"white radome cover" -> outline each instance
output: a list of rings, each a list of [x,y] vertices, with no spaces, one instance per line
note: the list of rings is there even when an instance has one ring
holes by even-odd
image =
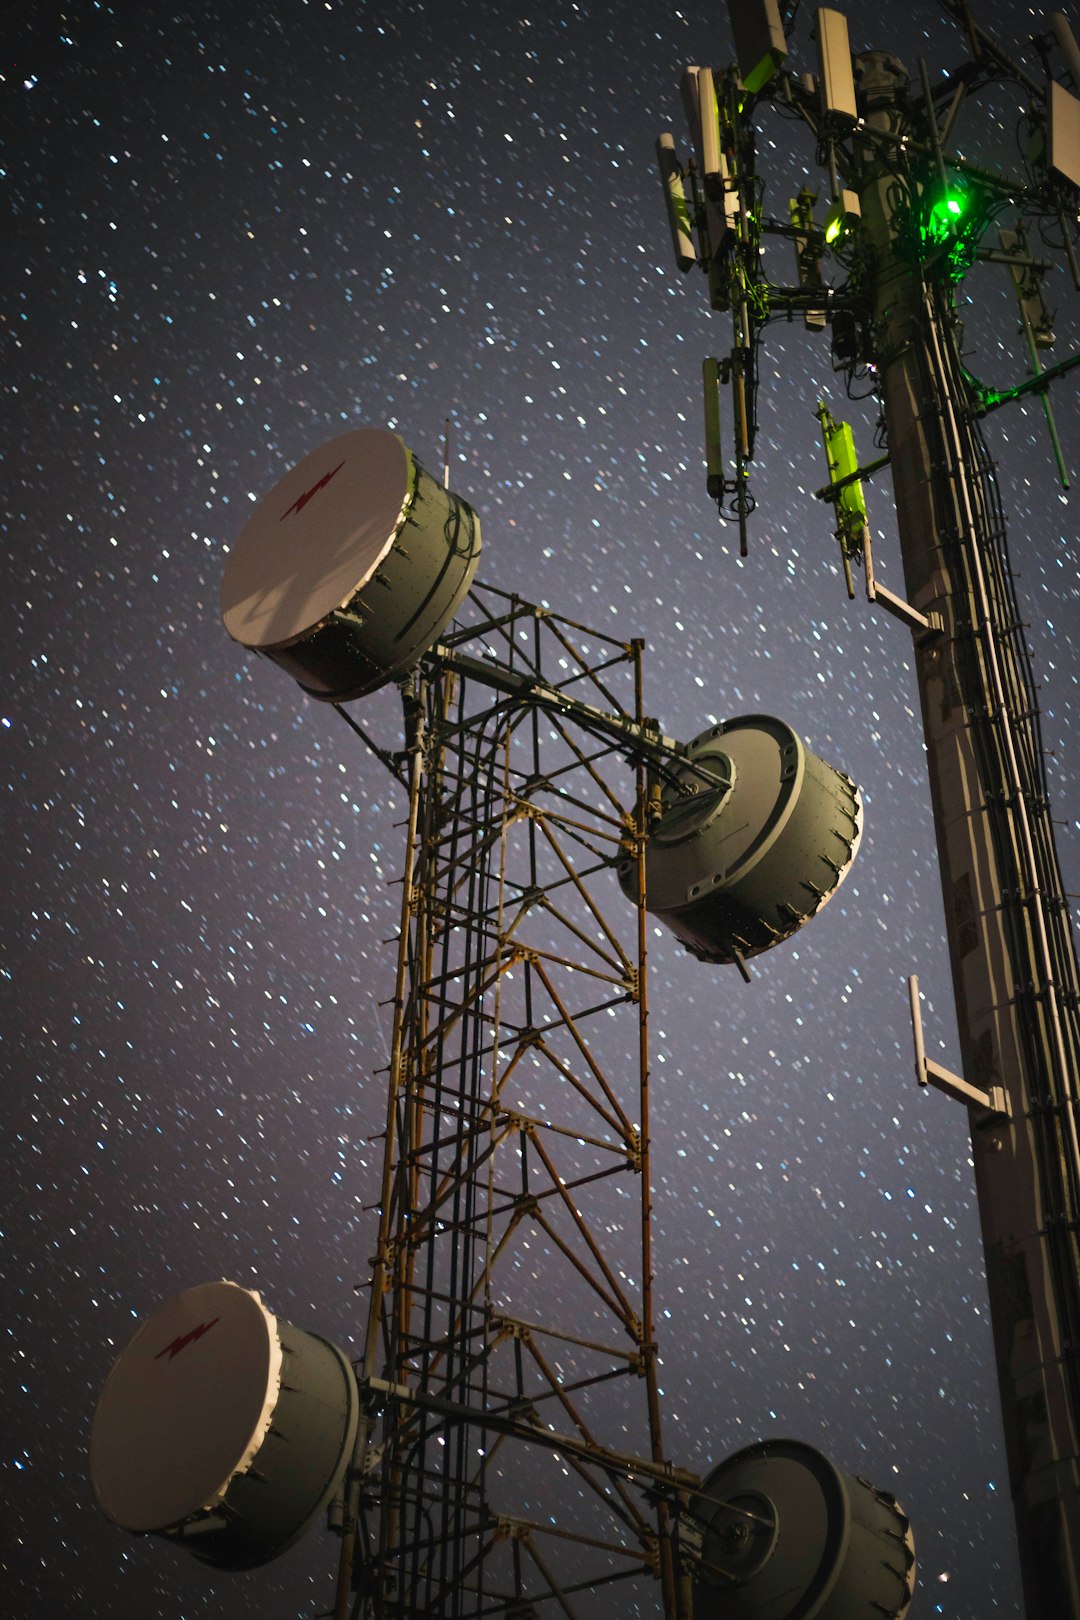
[[[391,548],[409,505],[412,487],[411,457],[400,437],[386,429],[357,429],[335,437],[306,456],[261,500],[237,538],[227,562],[220,595],[222,617],[229,636],[249,648],[271,648],[299,638],[315,629],[328,614],[344,605],[370,579]]]
[[[223,1281],[197,1286],[164,1303],[138,1330],[115,1362],[104,1387],[92,1425],[90,1441],[90,1476],[99,1501],[108,1518],[132,1532],[165,1530],[220,1502],[233,1479],[250,1468],[268,1431],[280,1390],[282,1352],[276,1321],[255,1293]]]

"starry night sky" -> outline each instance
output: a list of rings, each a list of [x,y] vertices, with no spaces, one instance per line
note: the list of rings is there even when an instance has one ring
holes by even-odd
[[[826,478],[812,409],[823,397],[871,455],[869,406],[849,406],[822,337],[779,323],[766,332],[749,561],[705,497],[699,422],[699,359],[731,346],[727,319],[709,316],[702,278],[675,271],[652,153],[660,129],[685,139],[677,83],[684,65],[732,57],[724,9],[647,0],[544,0],[528,13],[477,1],[121,9],[79,1],[30,9],[5,60],[4,682],[6,772],[4,1314],[8,1351],[3,1562],[12,1617],[308,1616],[329,1606],[336,1547],[320,1531],[263,1572],[225,1578],[104,1521],[86,1479],[86,1437],[99,1387],[137,1318],[180,1288],[222,1276],[261,1290],[273,1310],[356,1351],[371,1244],[385,1055],[403,796],[336,715],[228,640],[216,611],[223,557],[257,495],[318,441],[355,424],[391,426],[437,468],[445,416],[454,418],[452,485],[482,513],[485,579],[609,631],[647,637],[647,707],[677,737],[736,713],[776,713],[863,786],[868,827],[857,866],[835,902],[795,941],[758,961],[752,986],[652,939],[656,1238],[666,1435],[673,1460],[700,1470],[760,1436],[791,1434],[898,1494],[915,1523],[923,1581],[912,1616],[1016,1617],[1019,1597],[964,1111],[914,1087],[904,975],[920,973],[931,1052],[959,1063],[908,632],[843,589],[827,510],[811,496]],[[1080,629],[1074,511],[1059,493],[1038,404],[989,420],[1039,679],[1057,815],[1075,817]],[[936,70],[965,56],[962,32],[926,0],[879,21],[880,5],[847,5],[854,49],[884,46]],[[1007,276],[988,269],[971,278],[970,366],[992,384],[1025,375]],[[783,215],[813,156],[805,135],[768,115],[759,149],[770,212]],[[1015,166],[1019,96],[1009,86],[981,96],[957,143]],[[902,591],[886,478],[867,490],[884,583]],[[999,0],[978,16],[1040,73],[1025,37],[1040,21]],[[1080,472],[1080,416],[1071,379],[1055,393],[1066,456]],[[1076,345],[1078,297],[1056,272],[1060,359]],[[397,699],[385,691],[364,704],[363,723],[393,742]],[[1076,819],[1058,828],[1067,888],[1080,891]],[[799,66],[814,66],[807,12],[794,36]]]

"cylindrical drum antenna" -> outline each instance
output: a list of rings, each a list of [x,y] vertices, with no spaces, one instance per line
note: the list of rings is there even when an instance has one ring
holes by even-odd
[[[165,1302],[143,1322],[115,1362],[100,1397],[90,1436],[90,1474],[100,1506],[113,1522],[134,1533],[156,1533],[182,1546],[202,1561],[228,1570],[263,1565],[293,1544],[315,1520],[339,1487],[354,1446],[359,1408],[356,1380],[345,1355],[331,1343],[276,1318],[254,1293],[226,1281],[196,1286]]]
[[[224,625],[235,640],[282,665],[310,695],[330,702],[359,697],[406,673],[436,641],[464,597],[476,571],[481,545],[479,521],[471,506],[430,475],[397,435],[385,429],[356,429],[330,440],[294,466],[258,505],[238,537],[228,561],[220,593]]]
[[[903,1620],[911,1603],[916,1577],[914,1540],[909,1521],[893,1497],[860,1477],[843,1474],[825,1457],[803,1442],[780,1439],[752,1445],[730,1457],[708,1476],[679,1528],[690,1554],[695,1620],[856,1620],[873,1615],[879,1620]]]
[[[862,805],[858,788],[848,777],[810,752],[787,724],[770,716],[743,716],[718,725],[694,738],[661,788],[659,814],[646,846],[646,909],[666,923],[690,953],[705,961],[738,964],[793,935],[827,902],[849,871],[862,834]],[[637,899],[637,862],[627,858],[618,868],[619,881],[629,897]]]

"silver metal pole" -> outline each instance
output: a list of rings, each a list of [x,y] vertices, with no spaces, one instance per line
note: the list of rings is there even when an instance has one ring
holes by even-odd
[[[986,468],[977,464],[978,443],[962,395],[962,375],[946,290],[925,280],[898,251],[893,225],[896,188],[875,162],[878,149],[872,138],[855,140],[864,227],[879,258],[874,291],[884,409],[908,599],[919,612],[939,614],[945,633],[915,648],[964,1072],[983,1093],[1000,1085],[1008,1101],[1008,1118],[973,1105],[970,1121],[1007,1451],[1029,1620],[1080,1620],[1080,1149],[1077,1142],[1077,1012],[1071,1001],[1076,955],[1057,907],[1062,884],[1036,789],[1037,749],[1024,726],[1033,701],[999,594],[987,573],[994,563]],[[860,58],[870,129],[896,136],[904,132],[903,69],[883,52]]]

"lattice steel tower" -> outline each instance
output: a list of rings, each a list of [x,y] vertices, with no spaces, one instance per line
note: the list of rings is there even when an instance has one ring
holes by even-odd
[[[620,642],[475,581],[480,527],[471,507],[433,479],[392,432],[359,429],[314,450],[258,505],[232,553],[221,598],[228,630],[336,707],[406,789],[407,811],[378,1225],[365,1336],[353,1375],[338,1349],[278,1321],[255,1295],[226,1282],[190,1290],[152,1314],[117,1361],[96,1414],[90,1456],[99,1500],[117,1524],[167,1536],[206,1562],[233,1569],[265,1562],[302,1534],[324,1508],[341,1538],[335,1620],[609,1615],[612,1605],[688,1620],[731,1598],[731,1616],[843,1615],[853,1600],[900,1620],[915,1584],[912,1532],[897,1503],[797,1441],[766,1441],[734,1455],[703,1480],[665,1458],[653,1327],[646,914],[661,918],[696,957],[737,966],[793,935],[831,898],[854,860],[863,823],[858,789],[771,716],[733,717],[680,744],[643,713],[642,642]],[[344,704],[396,679],[403,698],[403,747],[376,745]]]

